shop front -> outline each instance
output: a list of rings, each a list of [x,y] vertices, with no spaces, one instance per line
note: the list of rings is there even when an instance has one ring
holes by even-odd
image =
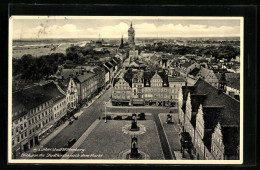
[[[132,105],[135,106],[144,106],[144,102],[145,103],[143,99],[133,99],[132,101]]]

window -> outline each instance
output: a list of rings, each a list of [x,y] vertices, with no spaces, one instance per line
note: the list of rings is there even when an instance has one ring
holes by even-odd
[[[26,121],[24,124],[24,127],[28,126],[27,125]]]
[[[23,134],[21,134],[21,139],[23,139]]]
[[[12,145],[14,145],[14,140],[12,140]]]
[[[27,137],[27,132],[25,130],[25,137]]]
[[[21,141],[20,140],[19,136],[18,138],[17,136],[17,142]]]

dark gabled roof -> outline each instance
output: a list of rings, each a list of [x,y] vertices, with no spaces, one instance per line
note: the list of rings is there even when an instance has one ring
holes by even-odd
[[[199,108],[200,104],[204,105],[203,104],[205,100],[206,100],[207,96],[206,94],[198,94],[200,95],[196,94],[194,95],[192,94],[191,93],[191,98],[192,112],[197,112]]]
[[[227,82],[227,86],[231,87],[235,89],[240,90],[240,79],[234,78],[226,78]]]
[[[113,59],[109,62],[114,66],[118,65],[117,64]]]
[[[113,87],[114,87],[116,83],[121,79],[119,78],[114,78],[113,81]]]
[[[154,76],[155,72],[149,71],[145,71],[144,74],[144,87],[150,87],[151,85],[150,81],[153,76]]]
[[[157,72],[160,77],[162,78],[163,82],[163,86],[165,87],[169,87],[168,76],[165,71],[159,71]],[[165,83],[166,85],[167,86],[164,85]]]
[[[206,146],[209,151],[211,150],[212,138],[212,133],[215,131],[211,129],[205,129],[204,131],[204,135],[203,142],[205,146]]]
[[[223,108],[224,107],[203,107],[203,112],[204,124],[204,128],[210,130],[214,130],[214,129],[216,126],[218,122],[219,117]]]
[[[129,69],[124,75],[124,77],[123,77],[126,82],[129,83],[129,86],[132,87],[132,82],[133,74]]]
[[[29,110],[38,106],[52,99],[52,96],[51,96],[47,94],[46,93],[42,87],[42,86],[37,85],[27,89],[13,93],[12,98],[13,99],[12,106],[13,107],[20,104],[24,105],[27,110]]]
[[[225,155],[235,155],[239,154],[237,153],[237,149],[239,145],[239,137],[240,139],[239,134],[240,134],[239,127],[231,127],[221,126],[221,129],[223,137],[223,143],[225,147]]]
[[[240,102],[235,99],[224,93],[219,92],[219,90],[203,80],[199,78],[197,82],[195,84],[195,90],[192,94],[207,94],[207,97],[204,103],[203,107],[224,107],[221,111],[221,115],[219,117],[218,121],[219,121],[221,125],[234,125],[239,126],[240,118]]]
[[[195,68],[190,72],[189,73],[189,74],[195,77],[197,76],[200,71],[200,69],[199,68]]]
[[[12,94],[12,98],[13,102],[12,103],[12,107],[14,107],[18,105],[22,105],[28,110],[29,110],[38,106],[48,101],[53,100],[54,102],[59,100],[65,97],[65,95],[61,93],[54,82],[50,82],[50,83],[40,86],[39,85],[33,86],[30,88],[19,91]]]
[[[110,63],[109,64],[108,62],[104,64],[110,69],[113,67]]]

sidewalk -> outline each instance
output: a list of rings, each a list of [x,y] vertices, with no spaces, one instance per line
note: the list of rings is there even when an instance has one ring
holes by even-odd
[[[159,116],[160,121],[164,131],[166,138],[172,154],[177,160],[176,154],[175,156],[175,151],[180,151],[181,149],[180,139],[178,133],[176,126],[176,124],[168,124],[166,123],[167,115],[169,113],[159,113],[158,118]],[[173,117],[173,122],[177,122],[176,121],[176,120],[174,121],[174,117],[177,117],[173,114],[172,113]]]
[[[34,153],[38,151],[39,149],[45,145],[59,133],[68,125],[69,125],[69,121],[66,121],[66,122],[58,127],[49,135],[40,142],[40,145],[36,146],[32,148],[28,151],[25,152],[27,153]]]
[[[179,134],[179,127],[177,123],[177,116],[176,114],[172,114],[172,119],[173,123],[172,124],[168,124],[166,123],[167,115],[169,113],[161,113],[158,115],[162,125],[168,142],[171,150],[172,154],[174,154],[176,158],[176,160],[192,160],[190,157],[189,152],[188,154],[185,150],[185,158],[182,157],[182,153],[180,152],[181,150],[181,146]]]

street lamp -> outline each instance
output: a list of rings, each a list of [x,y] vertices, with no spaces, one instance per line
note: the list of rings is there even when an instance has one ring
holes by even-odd
[[[106,108],[106,106],[107,102],[104,102],[105,108],[105,123],[107,123]]]

